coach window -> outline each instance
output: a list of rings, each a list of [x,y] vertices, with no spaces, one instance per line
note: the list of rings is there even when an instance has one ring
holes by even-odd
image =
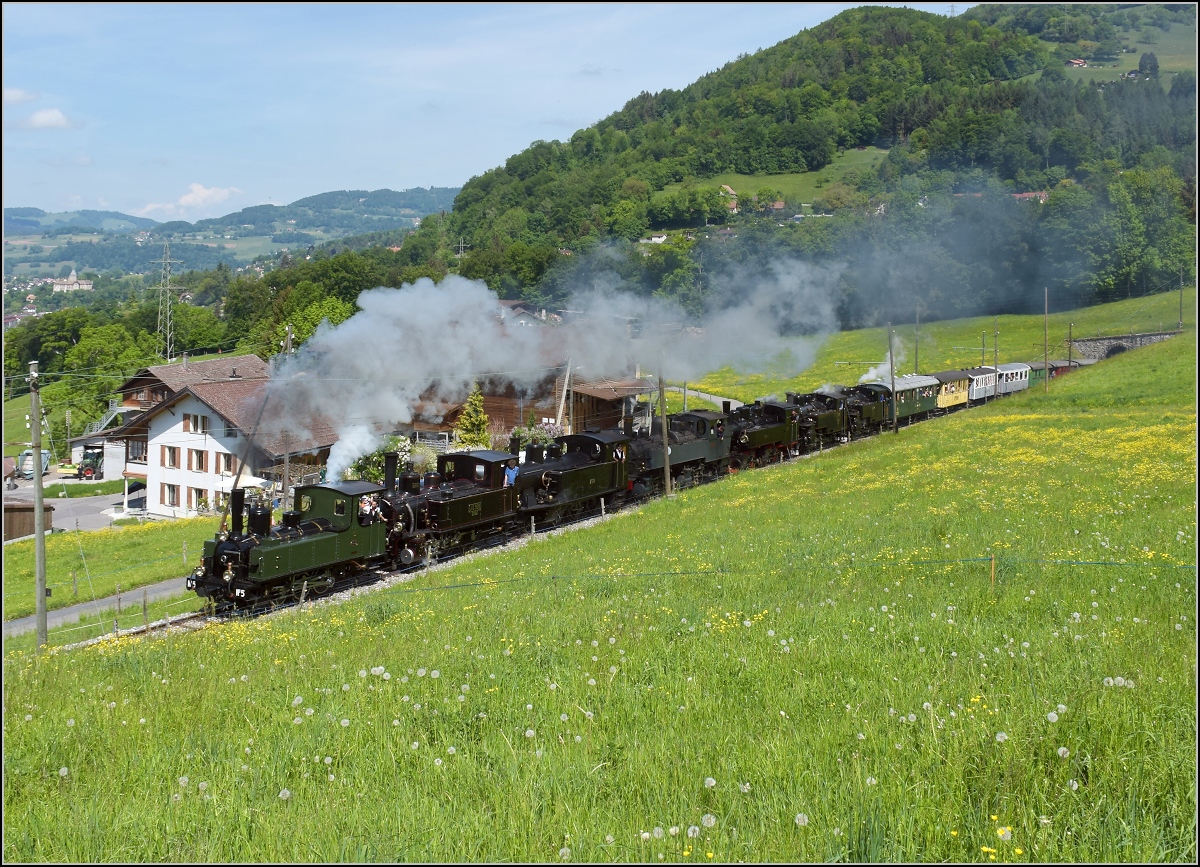
[[[346,499],[336,499],[334,502],[334,512],[335,516],[342,517],[346,515]]]

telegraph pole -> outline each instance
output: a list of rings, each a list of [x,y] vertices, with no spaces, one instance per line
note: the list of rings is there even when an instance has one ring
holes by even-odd
[[[895,384],[894,363],[892,341],[892,330],[889,323],[887,324],[888,334],[888,349],[889,369],[891,381],[892,414],[893,418],[893,430],[894,434],[898,435],[898,409],[895,388]]]
[[[1049,369],[1048,366],[1048,285],[1044,289],[1044,393],[1048,394]]]
[[[981,367],[986,366],[986,332],[981,332]]]
[[[1180,269],[1180,292],[1179,311],[1178,330],[1182,330],[1183,305],[1184,291],[1184,284],[1183,267],[1181,264]]]
[[[36,622],[36,648],[43,648],[47,642],[46,575],[45,527],[42,467],[40,390],[37,361],[30,361],[30,374],[27,381],[30,389],[32,428],[34,506]]]
[[[919,322],[920,304],[918,303],[916,307],[916,321],[914,331],[914,374],[919,374]]]
[[[994,317],[994,367],[998,370],[998,318]]]
[[[1069,323],[1068,351],[1068,368],[1070,368],[1072,359],[1073,339],[1073,323]]]
[[[660,361],[658,375],[660,418],[662,430],[662,437],[664,468],[664,490],[667,497],[672,497],[672,491],[670,469],[670,452],[668,436],[668,422],[666,410],[665,383],[663,376],[663,356],[660,352]]]

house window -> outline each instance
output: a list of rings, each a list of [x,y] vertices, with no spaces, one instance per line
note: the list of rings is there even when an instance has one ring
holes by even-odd
[[[207,452],[203,450],[193,449],[188,449],[188,469],[193,471],[202,472],[207,472]]]
[[[225,422],[223,430],[223,436],[227,438],[236,438],[238,435],[238,429],[231,422]]]
[[[176,507],[179,505],[179,486],[171,484],[162,484],[162,501],[165,506]]]
[[[209,426],[209,419],[207,415],[184,414],[183,419],[183,429],[185,433],[207,434]]]
[[[234,456],[228,453],[214,453],[217,461],[218,473],[222,475],[233,475],[236,470],[236,462]]]
[[[146,440],[138,439],[131,439],[127,441],[127,461],[143,463],[147,462],[147,444]]]
[[[164,446],[161,446],[161,465],[166,468],[179,468],[179,448],[174,446]]]
[[[213,508],[216,510],[223,510],[226,506],[228,495],[227,493],[220,491],[216,491],[213,496]]]
[[[188,509],[199,511],[207,509],[209,499],[206,489],[188,487]]]

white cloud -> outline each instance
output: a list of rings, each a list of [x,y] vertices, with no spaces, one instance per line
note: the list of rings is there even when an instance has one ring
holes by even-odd
[[[61,110],[54,108],[37,110],[28,118],[18,124],[20,128],[33,130],[50,129],[68,129],[74,125]]]
[[[22,89],[5,87],[3,90],[3,105],[14,105],[33,101],[39,98],[39,94],[35,92],[26,91]]]
[[[228,188],[206,188],[198,183],[193,183],[189,185],[189,192],[180,198],[177,203],[180,208],[187,208],[202,207],[219,203],[229,198],[233,194],[242,191],[234,187]]]
[[[228,199],[231,195],[243,192],[236,187],[224,188],[207,188],[198,183],[190,183],[188,192],[183,195],[174,203],[149,203],[132,212],[138,216],[145,216],[152,212],[160,212],[167,216],[183,216],[185,211],[207,207],[218,204]]]

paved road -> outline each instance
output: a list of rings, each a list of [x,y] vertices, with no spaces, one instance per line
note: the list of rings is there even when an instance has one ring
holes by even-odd
[[[140,607],[145,590],[148,602],[154,602],[186,594],[186,577],[180,577],[125,592],[119,596],[123,610]],[[118,599],[116,595],[93,601],[82,602],[46,613],[49,630],[63,625],[77,623],[84,614],[96,614],[116,608]],[[8,621],[3,623],[3,637],[7,638],[34,631],[36,627],[36,614]],[[90,632],[81,638],[94,637],[95,632]],[[81,592],[84,586],[81,582]]]
[[[44,501],[52,505],[54,510],[51,519],[53,527],[58,530],[95,530],[111,527],[114,518],[123,516],[115,511],[123,506],[123,494],[119,493],[99,496],[69,498],[57,496],[63,490],[61,483],[44,480]],[[23,500],[32,503],[34,499],[32,482],[23,480],[15,490],[4,491],[5,499]],[[129,506],[131,511],[143,509],[145,505],[145,493],[142,489],[135,495],[130,495]]]

